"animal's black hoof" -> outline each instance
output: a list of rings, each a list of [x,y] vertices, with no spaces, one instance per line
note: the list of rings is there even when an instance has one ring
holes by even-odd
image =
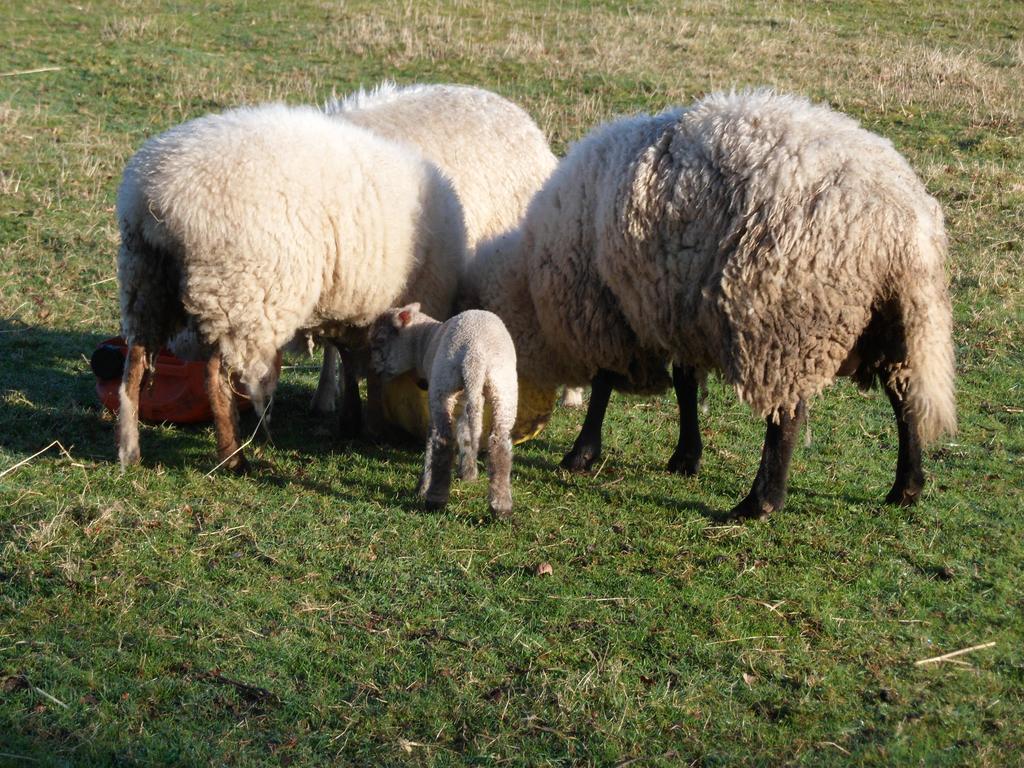
[[[885,499],[885,503],[902,507],[909,507],[917,503],[922,488],[913,486],[905,487],[894,486],[887,495]]]
[[[423,503],[424,507],[427,511],[434,512],[444,509],[447,503],[447,499],[441,500],[434,498],[424,498]]]
[[[580,450],[574,449],[566,454],[560,463],[562,468],[572,472],[585,472],[589,471],[593,464],[600,456],[600,451],[596,452],[589,448],[585,448]]]
[[[350,440],[357,439],[361,436],[362,430],[362,421],[360,417],[342,416],[338,422],[338,434],[341,439]]]
[[[733,520],[764,519],[777,508],[769,502],[757,499],[752,493],[746,497],[729,512],[727,517]]]
[[[667,465],[667,472],[690,476],[697,475],[700,467],[701,457],[683,454],[677,451],[671,457]]]

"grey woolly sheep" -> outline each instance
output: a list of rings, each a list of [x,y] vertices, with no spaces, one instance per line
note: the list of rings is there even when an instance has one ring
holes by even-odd
[[[500,318],[487,311],[467,310],[442,323],[421,312],[419,303],[385,312],[370,328],[371,366],[384,377],[392,377],[413,370],[427,387],[430,411],[430,426],[419,492],[431,509],[443,507],[449,498],[453,453],[452,424],[457,398],[464,406],[455,430],[459,451],[459,478],[465,480],[476,479],[478,447],[483,425],[485,400],[491,404],[491,432],[488,445],[489,503],[492,514],[498,517],[510,516],[512,508],[510,477],[512,458],[511,432],[516,420],[518,395],[515,347]]]
[[[599,128],[575,145],[531,204],[520,231],[494,241],[478,259],[472,279],[486,288],[481,304],[504,318],[516,342],[521,378],[552,384],[592,382],[592,396],[584,428],[562,465],[585,470],[599,456],[601,424],[611,389],[642,390],[665,385],[663,363],[673,361],[673,381],[680,406],[680,438],[669,469],[691,474],[698,470],[702,449],[697,420],[697,388],[705,371],[716,370],[768,424],[761,465],[749,495],[733,509],[734,516],[760,517],[783,505],[790,457],[807,401],[842,374],[867,388],[877,376],[894,408],[900,438],[896,477],[887,502],[913,504],[922,489],[921,445],[955,429],[954,372],[950,306],[944,271],[946,241],[941,210],[891,143],[860,128],[854,120],[801,98],[761,90],[708,96],[689,108],[619,120]]]
[[[522,108],[493,92],[469,86],[441,84],[420,84],[400,87],[386,81],[370,91],[362,90],[327,104],[324,111],[331,117],[366,128],[385,138],[406,143],[437,165],[452,183],[463,206],[467,233],[467,260],[472,260],[478,243],[518,224],[531,198],[555,168],[557,162],[542,131]],[[337,390],[337,349],[326,344],[320,380],[313,401],[313,410],[323,414],[334,410]],[[340,418],[342,434],[358,433],[360,424],[357,382],[353,365],[346,361],[345,397]],[[447,308],[436,316],[447,317],[450,313]]]
[[[139,461],[137,403],[146,361],[183,325],[194,327],[209,354],[208,383],[221,462],[234,470],[244,468],[228,371],[238,372],[260,412],[276,384],[273,363],[278,351],[300,331],[365,340],[365,328],[385,309],[403,301],[421,298],[429,312],[446,312],[452,303],[465,251],[461,208],[448,180],[414,151],[313,109],[272,104],[197,118],[148,141],[128,163],[116,202],[122,241],[118,261],[122,330],[130,347],[120,394],[119,455],[122,465]]]

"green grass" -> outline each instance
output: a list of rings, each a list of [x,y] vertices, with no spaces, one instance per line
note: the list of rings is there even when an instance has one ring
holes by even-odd
[[[762,764],[1019,765],[1024,744],[1024,392],[1024,242],[1024,19],[1018,3],[728,2],[605,4],[302,3],[293,8],[255,0],[244,3],[19,3],[0,15],[0,264],[0,473],[59,439],[60,444],[0,478],[0,765]],[[961,432],[928,452],[929,485],[921,505],[906,511],[880,505],[895,470],[896,432],[885,399],[837,384],[811,407],[812,442],[795,455],[788,506],[763,524],[723,525],[718,515],[746,492],[757,464],[763,428],[726,388],[712,381],[702,476],[685,480],[662,472],[675,440],[671,398],[612,400],[601,470],[581,478],[556,469],[582,417],[562,410],[538,439],[519,448],[514,473],[515,523],[488,523],[484,481],[458,487],[444,514],[420,512],[411,494],[420,462],[420,446],[341,445],[306,412],[317,361],[294,359],[275,407],[275,445],[257,448],[258,471],[250,477],[205,476],[215,463],[209,428],[143,427],[143,467],[119,473],[111,421],[98,407],[87,359],[96,342],[117,330],[115,191],[123,164],[144,138],[189,117],[245,101],[317,102],[387,76],[403,82],[451,80],[490,86],[534,113],[558,150],[615,112],[659,109],[715,88],[764,83],[826,100],[895,142],[943,204],[952,243],[949,270],[955,303]],[[915,661],[988,641],[996,645],[942,664],[915,666]]]

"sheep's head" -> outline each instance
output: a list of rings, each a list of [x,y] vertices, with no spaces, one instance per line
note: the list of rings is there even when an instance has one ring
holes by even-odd
[[[430,319],[421,312],[419,303],[414,303],[403,307],[390,309],[381,314],[370,327],[368,337],[371,365],[374,370],[386,378],[397,376],[416,367],[414,339],[408,332],[410,328]]]

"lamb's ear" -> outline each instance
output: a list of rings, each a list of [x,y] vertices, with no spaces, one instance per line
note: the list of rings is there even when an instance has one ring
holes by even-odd
[[[416,302],[405,306],[397,313],[395,326],[400,328],[408,326],[412,319],[413,313],[419,313],[421,306],[419,302]]]

